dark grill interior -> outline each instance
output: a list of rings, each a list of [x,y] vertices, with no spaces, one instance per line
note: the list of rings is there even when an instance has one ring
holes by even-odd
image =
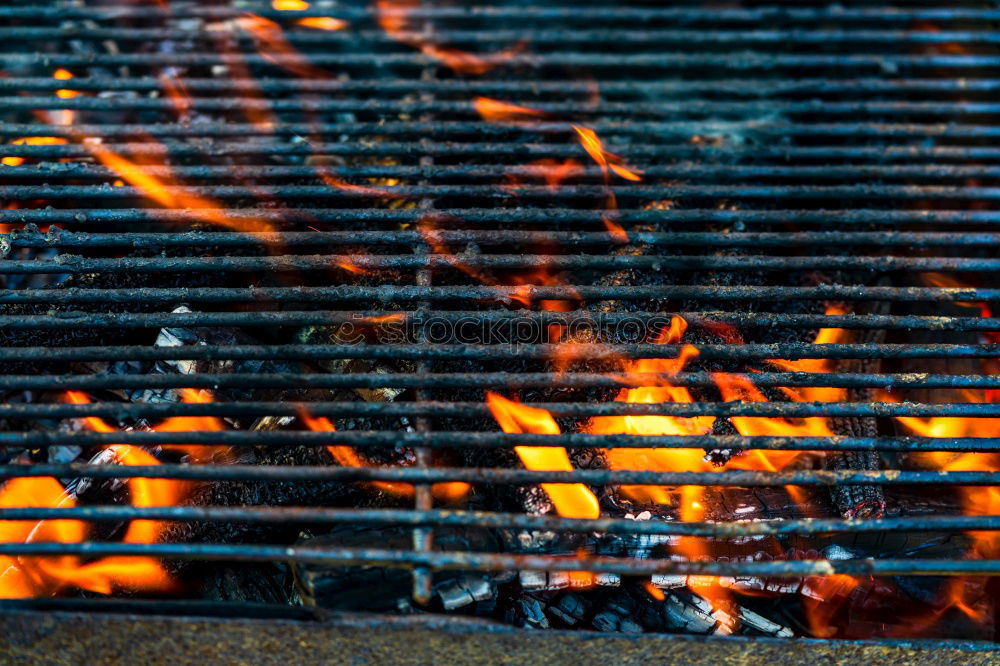
[[[0,580],[5,606],[91,608],[104,582],[138,609],[145,599],[196,599],[237,615],[245,602],[367,611],[472,615],[519,626],[610,631],[897,639],[918,636],[993,640],[1000,470],[1000,319],[996,318],[1000,192],[998,11],[989,3],[605,3],[509,2],[490,7],[401,2],[97,2],[0,6],[0,225],[0,389],[4,479],[56,479],[70,505],[0,490],[0,519],[86,521],[75,538],[0,527],[0,573],[33,567],[28,556],[74,556],[82,572],[121,556],[148,556],[176,585],[143,588],[127,576],[77,573],[24,594]],[[572,471],[528,469],[526,447],[562,447]],[[602,517],[593,521],[563,510],[552,482],[574,497],[593,497]],[[487,390],[550,413],[517,412],[508,428]]]

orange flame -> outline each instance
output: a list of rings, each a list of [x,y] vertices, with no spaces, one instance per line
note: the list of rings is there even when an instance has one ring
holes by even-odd
[[[376,0],[375,5],[378,23],[389,37],[419,50],[424,54],[439,61],[457,73],[469,75],[482,75],[499,65],[508,61],[525,48],[525,43],[521,42],[505,50],[492,54],[480,55],[453,48],[441,46],[430,39],[420,25],[413,24],[408,14],[421,6],[421,0]]]
[[[113,152],[97,142],[84,141],[83,144],[93,156],[131,185],[139,190],[146,196],[167,208],[185,209],[204,221],[240,232],[274,232],[274,227],[261,219],[229,216],[221,212],[220,204],[181,189],[170,190],[177,187],[176,183],[166,182],[144,170],[143,166]],[[160,168],[170,171],[165,164]]]
[[[63,145],[69,143],[65,138],[57,137],[26,137],[16,139],[11,141],[11,145],[31,145],[40,146]],[[21,157],[7,156],[0,160],[4,166],[20,166],[25,162],[25,158]]]
[[[573,125],[581,145],[600,168],[606,188],[610,185],[610,171],[624,179],[635,182],[641,180],[641,171],[626,167],[623,158],[608,152],[604,150],[602,142],[593,129],[579,126]],[[618,206],[615,194],[608,189],[604,208],[609,212],[603,219],[604,224],[615,243],[628,243],[627,233],[613,217],[617,214]]]
[[[54,558],[0,558],[0,598],[19,598],[54,595],[67,586],[108,594],[119,588],[150,592],[165,592],[175,589],[176,584],[155,559],[136,557],[110,557],[84,564],[77,557],[65,556]],[[76,501],[67,495],[59,481],[49,478],[24,478],[11,480],[0,489],[0,507],[72,508]],[[33,523],[25,521],[5,521],[0,524],[0,542],[11,543],[24,542],[80,543],[86,539],[87,525],[82,521],[56,520]],[[142,508],[179,505],[185,498],[190,485],[178,481],[165,479],[135,478],[127,481],[131,505]],[[156,458],[144,450],[128,445],[111,445],[106,448],[115,464],[150,466],[160,464]],[[163,532],[163,524],[155,521],[136,520],[130,522],[122,539],[123,543],[155,543]],[[87,429],[111,434],[118,431],[98,417],[85,417],[82,422]],[[89,404],[86,394],[69,391],[66,399],[75,404]]]
[[[225,424],[219,417],[171,417],[152,427],[155,432],[220,432],[226,430]],[[231,448],[224,446],[208,446],[173,444],[165,444],[160,447],[165,451],[172,452],[187,456],[194,463],[221,462],[229,462],[231,458]],[[185,388],[180,390],[181,402],[188,404],[205,404],[213,402],[213,396],[206,391]]]
[[[488,391],[486,395],[487,405],[504,432],[511,434],[527,434],[560,435],[559,426],[547,410],[525,406]],[[568,518],[595,519],[601,515],[597,497],[583,484],[557,484],[548,483],[540,485],[549,497],[559,515]],[[516,446],[515,451],[527,469],[535,471],[573,471],[566,449],[559,447],[538,447]]]
[[[56,96],[61,99],[70,99],[78,97],[81,94],[77,91],[63,89],[56,90]],[[59,69],[54,72],[53,77],[58,80],[71,80],[74,76],[67,70],[63,69]]]
[[[583,148],[605,173],[610,170],[623,179],[635,182],[641,181],[641,171],[626,166],[624,159],[604,150],[601,140],[593,129],[579,126],[573,125],[574,130],[578,133],[580,143]]]
[[[498,123],[503,122],[519,122],[535,120],[547,116],[544,112],[480,96],[473,99],[473,107],[485,121]]]
[[[446,482],[432,485],[432,493],[434,498],[447,503],[453,503],[463,500],[468,494],[471,488],[469,484],[462,482]],[[330,445],[325,448],[341,467],[361,468],[372,467],[371,463],[366,460],[351,447]],[[412,498],[416,492],[412,484],[378,481],[365,482],[366,485],[396,497],[405,498]],[[314,418],[303,412],[300,417],[310,430],[321,432],[335,432],[335,426],[325,417]]]
[[[528,175],[540,175],[550,190],[554,192],[566,181],[581,176],[584,170],[579,161],[569,158],[563,161],[548,158],[544,158],[526,164]],[[511,192],[515,192],[523,186],[522,180],[513,174],[507,174],[505,178],[506,182],[504,188]]]
[[[259,54],[273,64],[303,78],[330,78],[329,73],[314,65],[288,42],[280,25],[274,21],[254,14],[247,14],[222,24],[213,24],[208,28],[215,31],[237,28],[246,32],[254,39]]]
[[[302,27],[327,31],[338,31],[348,29],[351,25],[346,21],[330,17],[308,17],[297,20],[296,24]]]
[[[46,558],[0,556],[0,598],[25,598],[50,596],[67,587],[74,587],[108,595],[116,589],[153,592],[168,592],[177,586],[157,562],[150,558],[109,557],[82,565],[79,557],[65,556]],[[0,508],[75,508],[75,500],[67,494],[59,481],[50,477],[12,479],[0,488]],[[78,543],[85,540],[87,528],[85,522],[72,520],[33,521],[0,521],[0,543]]]

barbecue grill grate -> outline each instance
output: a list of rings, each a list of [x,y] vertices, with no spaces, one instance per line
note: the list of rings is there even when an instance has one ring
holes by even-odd
[[[730,7],[513,4],[495,7],[420,6],[406,14],[455,48],[496,53],[521,40],[528,44],[487,74],[464,77],[378,27],[376,7],[316,3],[304,11],[180,2],[163,6],[105,3],[0,8],[0,88],[5,156],[22,162],[1,169],[3,244],[0,332],[3,336],[0,420],[42,424],[94,416],[116,421],[205,415],[240,419],[307,414],[357,423],[337,431],[101,432],[34,427],[0,433],[10,450],[63,446],[199,444],[236,448],[308,445],[414,449],[414,466],[355,467],[233,464],[122,466],[43,461],[0,466],[0,477],[326,482],[389,481],[417,484],[414,509],[251,506],[2,508],[2,520],[167,521],[405,526],[416,530],[413,550],[222,543],[0,543],[0,555],[136,555],[199,560],[311,562],[412,568],[417,599],[427,599],[434,570],[461,569],[737,576],[1000,574],[998,560],[918,558],[714,561],[433,550],[433,528],[455,526],[609,534],[734,537],[999,530],[1000,516],[891,514],[883,518],[697,523],[556,517],[434,508],[429,484],[451,481],[506,485],[577,482],[598,486],[1000,486],[998,471],[837,470],[666,472],[593,469],[557,472],[433,463],[441,450],[469,457],[518,445],[833,452],[1000,452],[1000,437],[930,438],[898,434],[891,417],[1000,417],[997,402],[939,403],[928,389],[1000,390],[1000,377],[986,368],[1000,356],[1000,319],[956,304],[999,302],[1000,288],[925,285],[917,274],[944,270],[990,286],[999,270],[1000,150],[988,145],[998,134],[1000,12],[986,3]],[[548,341],[436,339],[434,326],[575,327],[663,326],[675,313],[692,326],[731,325],[747,337],[745,345],[706,338],[694,343],[706,367],[671,376],[671,385],[712,390],[714,371],[775,359],[880,359],[881,372],[778,372],[761,364],[755,386],[925,390],[915,402],[718,402],[635,404],[587,397],[650,384],[651,376],[610,377],[599,365],[563,373],[549,364],[561,347]],[[876,434],[830,437],[707,435],[506,435],[493,428],[483,389],[522,393],[565,424],[596,416],[878,417]],[[134,337],[163,329],[244,329],[253,333],[390,320],[405,331],[393,344],[269,343],[273,336],[185,346],[137,344]],[[16,393],[203,388],[245,397],[203,404],[95,401],[87,405],[10,400]],[[83,373],[87,363],[194,361],[306,361],[311,371],[162,374]],[[608,335],[573,347],[586,361],[675,358],[683,346]],[[565,119],[593,128],[607,147],[643,170],[642,180],[604,182]],[[477,96],[499,97],[545,114],[532,122],[484,123],[471,102]],[[270,53],[231,24],[249,12],[281,24],[288,49]],[[176,180],[152,193],[94,158],[100,151],[127,156],[152,178]],[[573,183],[550,188],[526,162],[575,159],[581,166]],[[819,345],[809,342],[820,327],[885,332],[882,340]],[[328,397],[351,388],[405,390],[389,403]],[[295,23],[303,17],[335,17],[351,24],[345,31],[310,30]],[[316,365],[348,359],[375,362],[365,371],[330,373]],[[566,312],[516,306],[524,299],[577,302]],[[541,270],[566,277],[560,285],[507,279]],[[262,388],[313,396],[299,401],[257,399]],[[86,329],[84,344],[31,344]],[[65,137],[54,145],[13,144],[14,138]],[[173,76],[190,96],[179,102],[164,87]],[[849,304],[847,314],[823,314],[825,300]],[[643,275],[635,284],[613,278],[618,270]],[[31,372],[34,363],[78,370]],[[604,229],[609,214],[628,240]],[[68,274],[82,279],[71,289],[55,282]],[[814,273],[838,276],[833,282],[795,277]],[[53,122],[52,113],[73,113],[70,124]],[[51,78],[58,67],[72,71],[72,80]],[[610,191],[620,210],[603,209]]]

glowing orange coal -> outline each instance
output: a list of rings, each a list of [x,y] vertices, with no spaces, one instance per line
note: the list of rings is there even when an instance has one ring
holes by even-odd
[[[529,407],[512,401],[492,392],[486,392],[487,405],[504,432],[510,434],[527,434],[560,435],[559,426],[547,410]],[[549,497],[559,515],[568,518],[595,519],[601,515],[597,497],[584,484],[557,484],[547,483],[540,486]],[[539,471],[571,472],[573,468],[565,449],[560,447],[517,446],[514,451],[528,470]]]
[[[421,8],[421,0],[376,0],[375,5],[377,20],[381,27],[390,38],[418,49],[425,55],[439,61],[457,73],[469,75],[481,75],[506,62],[525,49],[525,44],[521,42],[499,52],[488,54],[476,54],[438,44],[429,37],[422,22],[412,20],[411,13]]]
[[[332,445],[325,447],[332,457],[341,467],[360,468],[372,467],[373,465],[352,448],[347,446]],[[453,503],[463,500],[468,494],[470,490],[469,484],[462,482],[446,482],[432,485],[432,493],[434,498],[447,503]],[[364,484],[392,496],[403,498],[414,498],[415,490],[413,485],[404,483],[379,481],[369,481]],[[303,413],[299,416],[309,429],[318,432],[335,432],[335,426],[325,417],[312,417],[307,414]]]

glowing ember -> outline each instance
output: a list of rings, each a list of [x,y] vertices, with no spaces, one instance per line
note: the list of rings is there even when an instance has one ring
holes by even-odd
[[[548,411],[519,404],[492,392],[486,392],[487,406],[505,433],[512,434],[531,434],[560,435],[560,428]],[[584,484],[554,484],[548,483],[541,486],[551,500],[558,514],[566,518],[595,519],[600,515],[599,503],[593,493]],[[527,469],[537,471],[571,472],[573,468],[565,449],[560,447],[537,447],[517,446],[515,451]]]

